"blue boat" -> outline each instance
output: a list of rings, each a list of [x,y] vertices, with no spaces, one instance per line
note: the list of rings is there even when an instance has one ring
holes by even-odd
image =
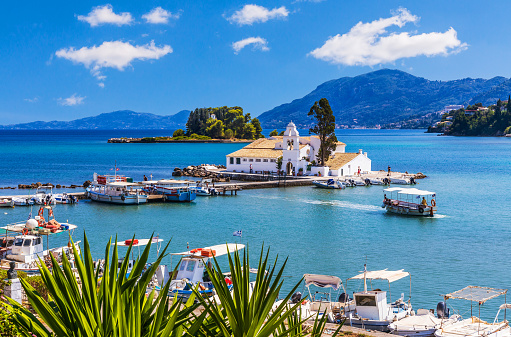
[[[188,185],[192,182],[188,181],[176,180],[159,180],[157,181],[148,181],[143,183],[146,184],[146,188],[144,190],[154,193],[158,194],[163,195],[166,201],[177,202],[190,202],[195,200],[197,196],[196,192]]]

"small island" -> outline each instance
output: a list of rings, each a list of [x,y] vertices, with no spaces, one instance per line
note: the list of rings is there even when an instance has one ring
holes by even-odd
[[[442,133],[443,135],[464,136],[505,136],[511,134],[511,95],[507,101],[498,100],[496,104],[484,107],[482,103],[477,103],[461,109],[451,111],[442,115],[441,121],[429,127],[427,133]]]
[[[250,113],[244,113],[242,107],[230,107],[224,106],[215,108],[198,108],[190,112],[186,126],[186,131],[179,129],[175,130],[172,136],[133,138],[120,137],[122,138],[112,138],[107,141],[110,143],[159,143],[182,142],[220,143],[243,142],[249,142],[263,137],[261,124],[257,118],[251,118]]]

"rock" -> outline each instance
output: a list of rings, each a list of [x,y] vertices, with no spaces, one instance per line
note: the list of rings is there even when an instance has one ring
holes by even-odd
[[[36,185],[34,186],[38,187],[42,186],[42,183],[40,182],[38,182],[34,184]]]
[[[177,167],[175,169],[174,167],[174,172],[179,171],[181,171],[181,169]]]
[[[76,188],[81,187],[83,186],[80,186],[72,184],[73,185],[68,186],[71,188]]]
[[[58,184],[54,187],[59,188],[63,187],[59,184]]]
[[[83,187],[86,188],[90,186],[91,185],[91,181],[90,180],[86,180],[83,184]]]
[[[182,176],[182,171],[174,171],[173,173],[172,171],[172,176],[174,176],[178,177]]]

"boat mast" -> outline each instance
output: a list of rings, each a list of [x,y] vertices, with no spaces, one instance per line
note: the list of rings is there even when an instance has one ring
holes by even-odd
[[[367,271],[366,262],[364,265],[364,292],[367,292],[366,275]]]

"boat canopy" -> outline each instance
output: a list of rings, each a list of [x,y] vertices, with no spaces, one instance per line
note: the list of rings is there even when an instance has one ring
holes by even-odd
[[[498,308],[502,310],[503,309],[511,309],[511,303],[505,303],[503,304]]]
[[[390,187],[392,188],[388,188],[384,189],[384,192],[392,192],[399,191],[403,189],[402,187]]]
[[[479,302],[481,304],[491,299],[507,293],[507,289],[501,289],[485,287],[473,286],[467,286],[467,287],[444,296],[446,300],[451,298],[456,299],[463,299],[471,301]]]
[[[241,244],[233,243],[228,244],[222,244],[203,248],[193,249],[189,251],[178,253],[173,253],[169,255],[178,255],[195,257],[200,258],[207,258],[207,256],[201,255],[201,250],[208,250],[215,251],[214,256],[216,257],[228,254],[245,248],[245,245]]]
[[[132,244],[133,247],[140,246],[145,246],[150,243],[151,244],[158,243],[163,241],[165,240],[155,237],[153,237],[152,240],[148,239],[140,239],[134,242],[137,242]],[[117,244],[117,246],[126,246],[126,247],[130,246],[130,244],[131,240],[125,240],[127,241],[122,241],[114,243],[111,244],[113,245]]]
[[[157,180],[156,184],[166,185],[171,184],[183,184],[196,183],[196,181],[182,180],[168,179]]]
[[[24,222],[20,222],[13,224],[1,227],[0,226],[0,230],[10,231],[11,232],[22,233],[24,229],[27,229],[25,220]],[[71,231],[77,228],[77,226],[72,224],[66,223],[61,223],[61,225],[64,225],[68,227],[67,229],[58,229],[54,231],[56,232],[43,233],[39,233],[42,235],[49,235],[58,234],[67,231]]]
[[[414,188],[409,188],[405,189],[401,189],[401,191],[398,191],[398,194],[409,195],[416,195],[423,196],[430,195],[435,196],[436,193],[434,192],[427,191]]]
[[[341,279],[339,277],[326,275],[308,274],[304,274],[305,285],[307,286],[314,285],[318,287],[324,288],[331,287],[335,290],[338,290],[341,283]]]
[[[118,181],[114,182],[110,182],[106,184],[109,186],[119,187],[130,186],[142,186],[141,184],[137,183],[123,182]]]
[[[409,273],[404,271],[403,269],[395,271],[391,271],[384,269],[385,270],[370,271],[360,274],[348,279],[349,280],[359,279],[360,280],[366,279],[375,280],[379,279],[380,280],[386,280],[390,283],[411,275]]]

